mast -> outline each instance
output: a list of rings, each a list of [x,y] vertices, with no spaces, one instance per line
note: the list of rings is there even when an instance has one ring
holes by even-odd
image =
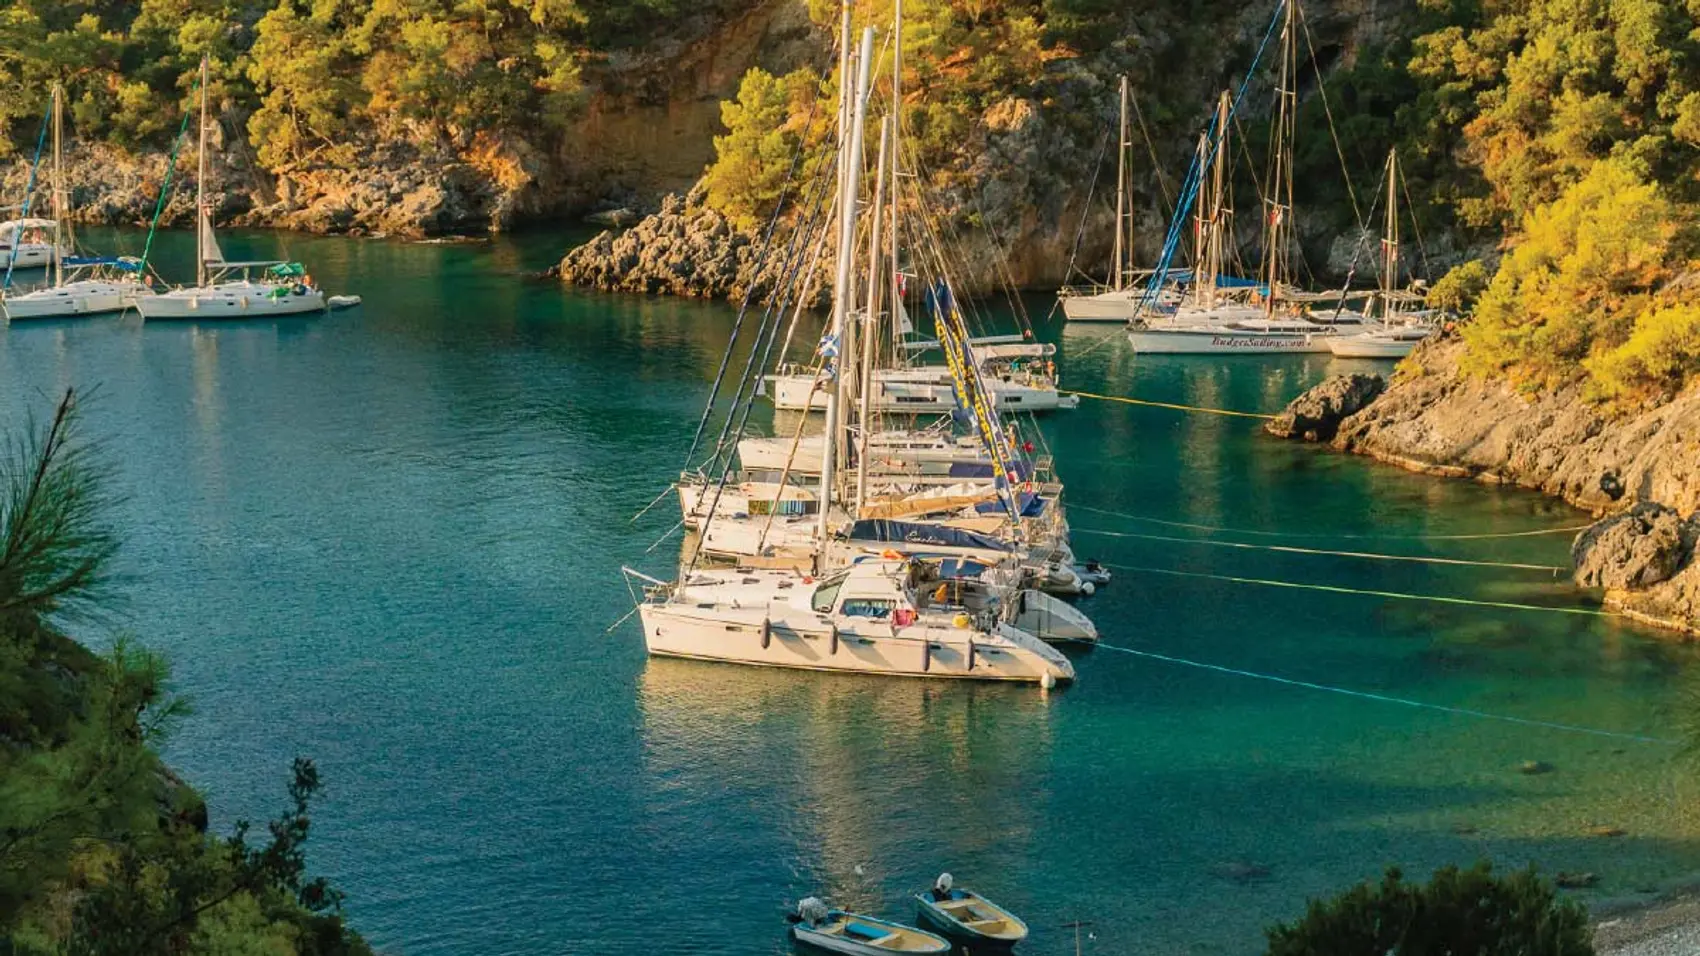
[[[897,343],[901,340],[902,288],[899,254],[900,238],[899,225],[901,149],[900,142],[902,127],[902,58],[903,0],[894,0],[893,66],[892,79],[892,120],[890,152],[890,267],[892,365],[896,365],[899,352]]]
[[[1398,168],[1396,150],[1390,148],[1387,166],[1388,191],[1386,220],[1382,245],[1382,261],[1381,265],[1383,306],[1382,317],[1384,321],[1391,318],[1393,311],[1393,294],[1399,278],[1400,259],[1399,254],[1399,224],[1397,208],[1397,186]]]
[[[55,82],[52,93],[53,119],[53,174],[52,213],[55,223],[53,260],[54,264],[54,287],[64,285],[63,258],[67,244],[64,240],[66,192],[64,185],[62,155],[62,83]]]
[[[1126,264],[1131,257],[1131,239],[1127,228],[1130,215],[1128,208],[1128,181],[1129,173],[1127,159],[1131,144],[1129,140],[1129,80],[1125,74],[1120,77],[1119,92],[1120,124],[1119,133],[1116,218],[1111,286],[1114,291],[1122,291],[1125,285],[1127,271]]]
[[[1222,90],[1218,104],[1214,154],[1212,158],[1212,177],[1209,220],[1206,226],[1205,247],[1202,266],[1197,277],[1202,293],[1202,307],[1211,310],[1216,306],[1217,282],[1222,267],[1225,235],[1227,228],[1226,189],[1226,168],[1230,127],[1231,102],[1229,90]]]
[[[1278,89],[1274,136],[1271,146],[1271,169],[1269,179],[1269,195],[1265,200],[1265,221],[1264,280],[1267,290],[1266,315],[1273,317],[1279,286],[1291,276],[1293,185],[1292,153],[1296,119],[1296,22],[1297,0],[1285,0],[1285,16],[1282,35],[1283,51]]]
[[[864,29],[857,67],[857,73],[849,135],[844,155],[839,244],[834,291],[834,306],[830,335],[841,343],[848,324],[848,313],[853,304],[851,289],[856,207],[858,201],[860,169],[867,96],[872,62],[874,31],[870,26]],[[826,430],[823,452],[821,495],[818,529],[820,546],[824,549],[829,531],[830,506],[834,490],[836,458],[844,438],[839,387],[827,389]],[[851,96],[847,76],[841,79],[841,93]],[[848,26],[848,11],[844,22]],[[838,377],[843,377],[842,365]]]
[[[204,54],[200,67],[200,125],[198,149],[197,194],[197,246],[197,288],[205,287],[207,283],[205,235],[211,224],[206,202],[205,191],[207,167],[206,158],[206,145],[208,114],[207,82],[208,74],[208,59]]]
[[[857,481],[854,513],[859,517],[867,494],[867,452],[872,425],[870,412],[873,389],[873,357],[883,284],[875,278],[881,266],[881,244],[883,210],[889,149],[893,119],[888,114],[882,121],[877,164],[874,201],[870,223],[867,299],[863,320],[864,339],[862,355],[860,405],[858,420],[860,425],[857,460]]]

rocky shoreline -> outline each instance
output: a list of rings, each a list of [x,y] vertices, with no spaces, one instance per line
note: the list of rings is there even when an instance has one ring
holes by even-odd
[[[1645,623],[1700,637],[1700,403],[1700,387],[1654,407],[1618,414],[1586,400],[1579,385],[1533,394],[1521,392],[1505,380],[1471,377],[1459,369],[1464,343],[1447,336],[1424,344],[1382,386],[1380,376],[1343,376],[1330,379],[1296,399],[1267,429],[1279,437],[1328,442],[1334,447],[1427,474],[1517,485],[1558,497],[1595,514],[1600,520],[1576,539],[1572,554],[1579,586],[1603,589],[1607,606]]]

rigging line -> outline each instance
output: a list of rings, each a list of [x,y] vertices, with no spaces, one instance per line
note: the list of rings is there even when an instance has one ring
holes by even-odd
[[[46,140],[53,109],[50,105],[45,113],[33,161],[31,165],[26,187],[26,194],[20,209],[20,219],[28,219],[33,197],[38,170]],[[0,289],[9,290],[17,257],[17,253],[23,244],[23,227],[15,227],[13,234],[13,248],[8,256],[7,267]],[[56,258],[59,253],[58,244],[59,238],[56,231],[54,239],[55,245],[53,253]]]
[[[1214,533],[1269,537],[1308,539],[1362,540],[1451,541],[1509,539],[1576,533],[1586,529],[1592,525],[1581,525],[1513,532],[1450,534],[1412,535],[1311,532],[1289,532],[1219,527],[1188,523],[1098,508],[1071,502],[1066,506],[1071,510],[1084,511],[1133,521]]]
[[[760,283],[753,280],[742,298],[729,340],[690,446],[684,459],[686,468],[695,455],[710,419],[744,322]],[[819,104],[820,96],[811,97],[810,111],[803,127],[805,135],[800,137],[793,153],[783,186],[763,235],[761,245],[755,260],[758,265],[765,262],[774,235],[780,222],[803,156],[810,147],[806,133],[812,126],[815,111]]]
[[[1359,232],[1358,239],[1354,244],[1352,258],[1340,290],[1340,297],[1336,304],[1333,319],[1338,320],[1345,308],[1346,298],[1352,282],[1357,274],[1360,256],[1367,248],[1372,234],[1366,221],[1358,225]],[[1387,171],[1384,165],[1369,212],[1369,216],[1372,220],[1379,208],[1382,187],[1386,185]],[[1380,264],[1378,259],[1377,272],[1379,278]]]
[[[1173,216],[1174,199],[1171,193],[1153,142],[1138,102],[1138,98],[1130,86],[1130,99],[1149,157],[1153,164],[1153,170],[1166,205],[1166,212]]]
[[[1250,578],[1210,573],[1138,566],[1102,564],[1103,567],[1131,572],[1291,589],[1355,595],[1421,602],[1554,613],[1580,616],[1614,618],[1620,616],[1612,612],[1595,608],[1559,607],[1434,595],[1417,594],[1268,579]]]
[[[1103,162],[1112,135],[1107,130],[1101,140],[1101,144],[1089,183],[1089,187],[1082,206],[1081,213],[1071,248],[1067,267],[1070,274],[1078,272],[1085,277],[1084,270],[1079,270],[1077,265],[1080,248],[1082,244],[1088,216],[1090,212],[1096,188],[1102,169]]]
[[[1682,741],[1672,739],[1496,713],[1396,697],[1377,693],[1321,684],[1182,658],[1155,652],[1099,643],[1097,648],[1129,655],[1224,674],[1265,681],[1293,687],[1330,693],[1366,700],[1467,717],[1497,721],[1519,725],[1652,744],[1681,745]]]
[[[1091,529],[1072,528],[1073,533],[1150,541],[1278,552],[1282,553],[1445,565],[1499,568],[1548,572],[1555,576],[1570,569],[1560,566],[1439,557],[1306,548],[1294,546],[1261,544]]]
[[[1424,241],[1421,233],[1415,205],[1412,198],[1403,164],[1399,164],[1397,172],[1401,188],[1406,200],[1414,233],[1418,246],[1425,278],[1432,281],[1434,277],[1431,268]]]
[[[1072,390],[1065,390],[1081,397],[1119,403],[1217,415],[1265,420],[1276,419],[1276,415],[1204,407],[1139,399],[1128,397],[1104,395]]]
[[[1310,56],[1312,69],[1317,78],[1318,86],[1318,94],[1322,102],[1329,127],[1331,138],[1341,169],[1349,199],[1353,208],[1354,217],[1362,224],[1366,222],[1362,215],[1338,133],[1326,90],[1326,83],[1316,56],[1315,47],[1302,4],[1296,10]]]

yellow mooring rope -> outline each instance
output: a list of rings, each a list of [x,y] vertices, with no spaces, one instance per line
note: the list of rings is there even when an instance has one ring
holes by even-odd
[[[1587,529],[1592,525],[1580,525],[1512,532],[1448,534],[1402,535],[1314,532],[1290,532],[1220,527],[1174,521],[1142,515],[1099,508],[1069,502],[1066,506],[1070,511],[1083,511],[1136,522],[1213,533],[1265,537],[1315,539],[1360,540],[1452,541],[1506,539],[1576,533]]]
[[[1618,617],[1613,612],[1595,608],[1557,607],[1432,595],[1416,594],[1266,579],[1251,578],[1160,568],[1123,565],[1102,564],[1106,568],[1137,573],[1212,580],[1233,583],[1378,597],[1402,600],[1600,617]]]
[[[1072,528],[1072,533],[1180,544],[1199,545],[1309,555],[1344,557],[1362,559],[1447,565],[1500,568],[1548,572],[1554,575],[1568,571],[1567,567],[1524,563],[1461,559],[1432,556],[1405,555],[1307,548],[1279,545],[1270,545],[1092,529]]]
[[[1139,406],[1153,407],[1223,416],[1249,418],[1263,420],[1272,420],[1278,416],[1269,414],[1220,409],[1138,399],[1128,397],[1103,395],[1079,391],[1067,390],[1072,394],[1080,397]]]

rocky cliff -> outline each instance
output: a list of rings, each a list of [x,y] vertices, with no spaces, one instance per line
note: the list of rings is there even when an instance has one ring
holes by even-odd
[[[689,188],[712,156],[721,100],[735,95],[741,77],[753,65],[786,71],[820,49],[803,5],[793,0],[752,0],[728,14],[698,17],[672,35],[653,37],[641,47],[602,54],[583,71],[584,101],[574,123],[559,136],[523,131],[468,133],[405,125],[383,132],[367,131],[347,149],[269,169],[260,164],[246,138],[247,115],[233,109],[219,117],[210,152],[209,184],[219,222],[327,233],[429,235],[497,230],[619,205],[653,205],[667,192]],[[67,144],[67,176],[77,219],[86,222],[144,224],[152,217],[167,164],[166,151],[131,152],[109,144]],[[163,221],[180,225],[192,217],[196,181],[193,136],[182,148],[176,186]],[[0,196],[22,197],[29,177],[29,155],[0,168]]]
[[[1427,342],[1400,365],[1385,389],[1360,407],[1348,401],[1375,392],[1356,376],[1331,379],[1297,399],[1270,430],[1283,437],[1331,440],[1334,447],[1425,473],[1527,487],[1563,499],[1604,517],[1578,538],[1574,550],[1579,585],[1604,589],[1608,604],[1644,621],[1700,635],[1700,560],[1696,560],[1696,541],[1700,539],[1700,383],[1658,406],[1623,412],[1585,400],[1580,384],[1543,392],[1522,392],[1503,380],[1467,376],[1458,365],[1465,345],[1454,337]]]

